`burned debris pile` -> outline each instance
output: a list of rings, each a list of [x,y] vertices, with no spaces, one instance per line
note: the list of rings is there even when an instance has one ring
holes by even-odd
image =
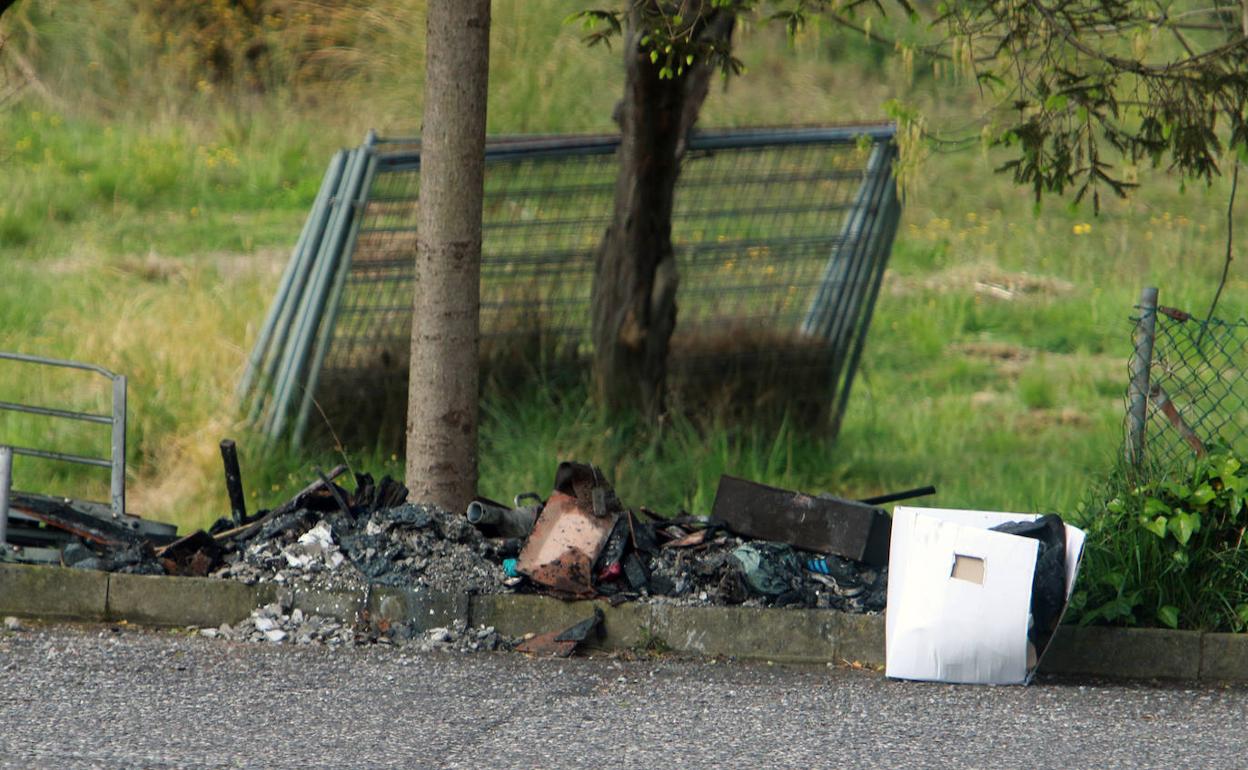
[[[231,515],[181,539],[145,537],[137,532],[108,532],[106,537],[79,527],[59,551],[64,566],[156,574],[206,577],[333,590],[383,586],[469,594],[538,593],[566,599],[603,599],[613,604],[636,601],[693,605],[734,605],[821,608],[860,613],[883,611],[887,595],[889,516],[874,504],[803,494],[723,476],[709,519],[685,514],[665,516],[625,505],[597,467],[567,461],[558,466],[552,491],[544,500],[533,492],[518,496],[512,506],[479,497],[462,513],[407,501],[408,489],[392,479],[354,473],[353,491],[339,484],[348,471],[343,465],[325,473],[280,506],[248,516],[236,467],[226,456]],[[218,629],[219,635],[346,642],[362,633],[338,623],[302,617],[287,610],[262,608],[246,628]],[[399,628],[386,638],[410,640]],[[491,650],[498,642],[476,640]]]

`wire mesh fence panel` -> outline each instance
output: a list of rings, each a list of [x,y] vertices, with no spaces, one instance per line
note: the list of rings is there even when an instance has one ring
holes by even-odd
[[[671,234],[679,272],[678,315],[669,361],[672,402],[697,406],[712,400],[754,409],[764,402],[786,407],[800,402],[825,415],[847,391],[887,258],[900,209],[891,175],[892,126],[743,130],[698,133],[690,141],[676,189]],[[616,136],[567,136],[492,140],[488,146],[483,213],[480,323],[484,376],[500,381],[541,373],[583,372],[592,352],[590,303],[596,251],[612,219],[618,165]],[[346,271],[326,347],[315,390],[316,403],[333,428],[398,446],[404,424],[420,185],[419,142],[402,139],[375,139],[375,173],[355,213],[358,229],[341,268]]]
[[[1140,461],[1150,468],[1184,473],[1194,458],[1223,447],[1244,455],[1248,449],[1248,321],[1203,320],[1181,310],[1162,306],[1139,308],[1140,314],[1133,320],[1137,329],[1152,326],[1152,350],[1147,372],[1144,430],[1134,437],[1128,429],[1128,457],[1134,448]]]

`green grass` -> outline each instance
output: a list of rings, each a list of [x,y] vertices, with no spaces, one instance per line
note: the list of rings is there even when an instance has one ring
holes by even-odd
[[[603,464],[628,504],[706,514],[720,473],[853,497],[931,483],[940,489],[932,505],[1072,513],[1119,452],[1132,307],[1143,284],[1160,285],[1164,304],[1203,311],[1213,293],[1223,245],[1226,185],[1179,187],[1162,173],[1146,175],[1138,197],[1108,202],[1100,218],[1053,200],[1037,210],[1028,194],[991,170],[1000,159],[974,152],[930,158],[912,189],[843,430],[835,442],[803,425],[741,427],[673,420],[656,429],[633,420],[607,421],[590,407],[584,385],[484,400],[480,491],[497,499],[550,488],[558,460],[579,459]],[[271,505],[341,458],[337,453],[294,455],[268,450],[238,422],[232,390],[332,149],[359,141],[370,126],[395,135],[419,126],[422,3],[395,1],[361,21],[372,41],[367,49],[325,52],[343,66],[341,79],[267,95],[183,94],[153,71],[140,35],[115,29],[78,11],[61,14],[58,28],[35,18],[42,45],[31,55],[59,104],[30,97],[0,111],[0,347],[93,361],[129,375],[131,384],[131,502],[135,511],[188,526],[205,524],[226,511],[216,446],[225,434],[240,438],[245,479],[256,506]],[[747,75],[712,93],[702,117],[706,125],[829,122],[880,117],[882,101],[899,94],[932,108],[937,117],[957,115],[972,102],[963,89],[921,79],[912,85],[863,41],[812,30],[792,49],[774,32],[755,27],[742,35]],[[586,49],[560,19],[581,4],[563,0],[495,0],[489,124],[491,132],[606,131],[620,87],[618,53]],[[103,398],[90,380],[40,379],[8,365],[0,367],[0,399],[99,408]],[[16,472],[19,487],[103,499],[107,479],[95,471],[69,471],[22,458]],[[102,452],[102,438],[85,427],[55,428],[32,419],[0,417],[0,439]],[[356,469],[401,475],[399,460],[368,447],[347,447],[346,457]],[[1233,271],[1221,314],[1245,313],[1243,276]]]

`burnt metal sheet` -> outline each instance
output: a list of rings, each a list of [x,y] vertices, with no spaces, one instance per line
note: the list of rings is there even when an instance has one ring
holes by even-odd
[[[600,627],[605,617],[600,608],[595,607],[593,615],[562,631],[554,631],[536,635],[526,640],[516,647],[517,651],[529,654],[560,657],[568,657]]]
[[[574,497],[553,491],[518,557],[517,570],[535,582],[561,593],[581,597],[593,596],[596,592],[592,584],[593,566],[611,533],[618,515],[597,517]]]
[[[48,526],[65,531],[89,541],[112,548],[119,548],[137,545],[144,546],[149,542],[141,534],[122,523],[92,515],[76,508],[72,502],[23,493],[13,492],[10,503],[12,508],[42,522]]]
[[[752,538],[782,542],[804,550],[838,555],[877,566],[887,564],[892,519],[881,509],[853,501],[827,497],[819,497],[773,487],[725,475],[721,478],[711,514],[736,534]]]
[[[517,571],[555,593],[571,597],[591,597],[597,593],[593,584],[594,567],[621,515],[623,507],[598,468],[588,465],[564,462],[557,469],[555,487],[542,510],[518,557]]]

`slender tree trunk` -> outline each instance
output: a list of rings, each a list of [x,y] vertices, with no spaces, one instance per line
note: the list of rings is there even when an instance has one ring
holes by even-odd
[[[429,0],[427,11],[426,78],[422,141],[415,298],[412,325],[406,464],[406,479],[415,499],[461,511],[475,494],[477,479],[479,292],[490,10],[490,0]]]
[[[638,409],[652,416],[662,412],[668,348],[677,313],[675,300],[678,278],[670,237],[675,188],[687,133],[692,129],[709,88],[712,69],[698,63],[673,79],[659,79],[659,67],[642,52],[639,41],[643,33],[640,6],[632,5],[624,45],[626,72],[624,97],[617,109],[621,140],[613,219],[598,249],[592,299],[595,386],[600,403],[610,411]],[[725,11],[705,11],[702,34],[730,37],[735,18]]]

